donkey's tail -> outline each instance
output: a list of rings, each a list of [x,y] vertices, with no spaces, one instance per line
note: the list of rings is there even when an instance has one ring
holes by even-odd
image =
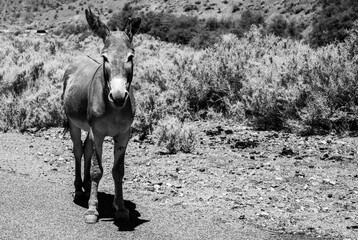
[[[70,128],[70,124],[68,119],[66,118],[67,119],[63,120],[63,124],[62,125],[64,129],[63,130],[62,134],[63,136],[68,132]]]

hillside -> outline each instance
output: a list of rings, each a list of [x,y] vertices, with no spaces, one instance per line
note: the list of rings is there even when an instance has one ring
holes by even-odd
[[[258,11],[262,13],[268,19],[273,16],[279,14],[283,15],[287,19],[295,19],[298,23],[302,23],[306,27],[308,27],[312,16],[316,11],[317,7],[314,1],[304,0],[258,0],[253,1],[245,0],[180,0],[176,1],[160,0],[62,0],[58,1],[54,0],[11,0],[0,2],[0,27],[5,29],[42,28],[49,29],[68,22],[74,22],[79,20],[84,21],[83,13],[84,9],[91,7],[101,14],[102,19],[108,20],[112,14],[122,9],[127,2],[133,7],[140,11],[149,12],[147,11],[164,12],[180,15],[183,14],[205,18],[215,17],[221,19],[238,19],[245,10]]]

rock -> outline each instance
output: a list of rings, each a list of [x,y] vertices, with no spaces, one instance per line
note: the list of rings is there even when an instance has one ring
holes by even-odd
[[[289,156],[295,155],[294,151],[290,148],[288,147],[284,147],[281,152],[280,155],[285,156],[291,155]]]
[[[267,162],[263,163],[263,166],[267,167],[271,166],[271,162]]]
[[[329,179],[323,179],[323,183],[332,184],[330,185],[335,185],[336,183],[337,182]]]
[[[311,183],[313,187],[314,186],[318,186],[320,183],[316,181]]]
[[[233,134],[233,130],[229,129],[228,129],[224,131],[226,135],[227,134],[230,135],[228,134]]]
[[[261,212],[256,214],[258,215],[258,216],[267,218],[268,216],[269,218],[269,213],[268,213],[264,211]]]
[[[182,201],[177,201],[172,204],[174,206],[178,206],[183,205],[184,202]]]
[[[60,150],[56,150],[58,149],[54,150],[53,150],[52,154],[55,156],[59,156],[62,155],[63,152]]]
[[[146,186],[144,189],[148,191],[154,192],[155,190],[154,186]]]
[[[305,174],[301,172],[298,170],[296,170],[295,173],[295,177],[305,177]]]
[[[164,182],[158,181],[151,181],[152,186],[153,185],[157,185],[161,186],[163,183]]]
[[[203,167],[201,167],[197,170],[200,172],[205,172],[206,169]]]
[[[325,159],[329,158],[329,154],[328,153],[324,153],[320,158],[321,160],[325,160]]]
[[[156,184],[154,185],[153,186],[155,191],[159,191],[160,187],[161,186]]]
[[[331,209],[327,207],[323,207],[322,210],[322,212],[329,212],[329,209]]]

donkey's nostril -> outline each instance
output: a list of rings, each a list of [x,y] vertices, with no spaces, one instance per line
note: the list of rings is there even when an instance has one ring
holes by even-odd
[[[124,100],[125,99],[128,97],[128,92],[125,92]]]
[[[114,101],[112,93],[109,93],[109,99],[112,101]]]

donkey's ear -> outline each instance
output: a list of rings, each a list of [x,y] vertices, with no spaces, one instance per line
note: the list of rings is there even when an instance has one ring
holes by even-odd
[[[99,17],[92,13],[91,9],[86,9],[85,12],[87,21],[91,29],[96,35],[100,37],[104,40],[110,34],[110,30],[109,29],[99,18]]]
[[[131,40],[132,40],[133,36],[137,33],[140,27],[141,22],[141,18],[137,17],[132,19],[130,18],[128,19],[125,27],[124,31]]]

